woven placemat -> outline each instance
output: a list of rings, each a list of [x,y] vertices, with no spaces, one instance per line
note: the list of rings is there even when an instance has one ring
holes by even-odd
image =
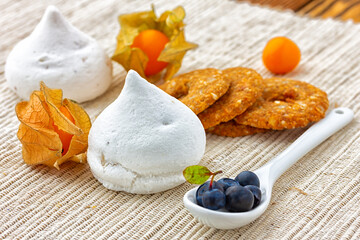
[[[297,17],[291,12],[280,12],[233,1],[217,0],[187,1],[153,1],[158,14],[182,4],[187,14],[185,19],[187,40],[199,44],[199,48],[186,54],[181,72],[208,67],[220,68],[241,66],[253,68],[265,77],[271,76],[261,62],[262,49],[270,38],[280,35],[288,36],[298,44],[302,52],[302,59],[299,68],[285,76],[308,82],[326,91],[329,95],[330,107],[345,106],[355,110],[355,120],[301,159],[276,182],[268,210],[256,221],[244,227],[233,230],[216,230],[198,223],[184,207],[182,201],[183,194],[194,186],[186,183],[178,187],[161,193],[149,195],[137,195],[107,190],[92,176],[88,165],[69,163],[62,165],[60,171],[43,166],[27,166],[21,158],[21,146],[16,136],[19,123],[15,115],[14,107],[20,100],[7,86],[4,74],[4,63],[13,46],[32,31],[49,3],[55,4],[74,25],[100,42],[110,56],[116,45],[115,39],[119,29],[117,18],[119,14],[150,9],[149,1],[114,0],[110,1],[20,1],[2,0],[0,4],[1,13],[0,18],[0,167],[0,239],[192,239],[360,239],[360,130],[359,118],[360,100],[360,25],[332,20],[322,20]],[[271,132],[238,138],[220,137],[208,134],[206,152],[201,163],[213,170],[221,169],[227,173],[223,176],[233,177],[242,170],[253,170],[261,166],[278,154],[303,133],[305,129]],[[93,101],[83,104],[93,120],[101,111],[117,97],[121,90],[126,71],[114,62],[114,80],[111,87],[104,95]]]

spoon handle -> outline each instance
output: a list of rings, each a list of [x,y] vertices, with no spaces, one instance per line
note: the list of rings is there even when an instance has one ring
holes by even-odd
[[[341,107],[334,109],[323,119],[318,122],[312,126],[306,131],[294,142],[284,151],[263,167],[269,169],[270,179],[274,182],[289,168],[298,160],[329,137],[349,123],[350,123],[353,118],[354,114],[351,109]]]

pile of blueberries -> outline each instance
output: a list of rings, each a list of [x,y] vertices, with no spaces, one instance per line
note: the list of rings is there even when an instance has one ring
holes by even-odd
[[[250,171],[243,171],[237,175],[235,179],[227,178],[223,178],[217,181],[213,181],[210,189],[210,180],[199,186],[196,193],[196,198],[197,204],[204,207],[212,210],[216,210],[224,208],[231,212],[243,212],[248,211],[256,207],[260,204],[261,198],[260,181],[256,174]]]

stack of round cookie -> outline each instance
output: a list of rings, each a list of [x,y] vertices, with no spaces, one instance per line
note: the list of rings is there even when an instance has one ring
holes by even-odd
[[[223,136],[238,137],[271,130],[293,129],[299,127],[304,127],[310,123],[318,121],[324,117],[329,104],[327,94],[321,90],[308,83],[290,79],[274,77],[275,78],[264,79],[255,70],[241,67],[236,67],[223,70],[212,69],[212,68],[197,70],[180,75],[170,80],[159,86],[164,91],[180,100],[197,114],[207,132]]]

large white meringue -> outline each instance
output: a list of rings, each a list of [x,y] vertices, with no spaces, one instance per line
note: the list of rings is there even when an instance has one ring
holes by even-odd
[[[191,110],[182,103],[140,77],[135,71],[129,70],[124,87],[118,98],[99,115],[92,126],[88,137],[89,142],[87,156],[92,173],[105,187],[114,190],[142,194],[160,192],[174,187],[184,182],[182,171],[188,166],[198,164],[204,154],[206,142],[205,132],[199,119]]]
[[[44,81],[48,87],[62,89],[65,97],[80,102],[90,100],[100,95],[106,91],[110,84],[112,79],[112,65],[110,60],[104,51],[94,39],[80,31],[70,24],[63,16],[55,6],[49,6],[46,10],[40,22],[31,34],[16,45],[10,53],[7,59],[5,67],[5,76],[10,87],[23,99],[27,99],[33,91],[38,89],[40,81]]]

